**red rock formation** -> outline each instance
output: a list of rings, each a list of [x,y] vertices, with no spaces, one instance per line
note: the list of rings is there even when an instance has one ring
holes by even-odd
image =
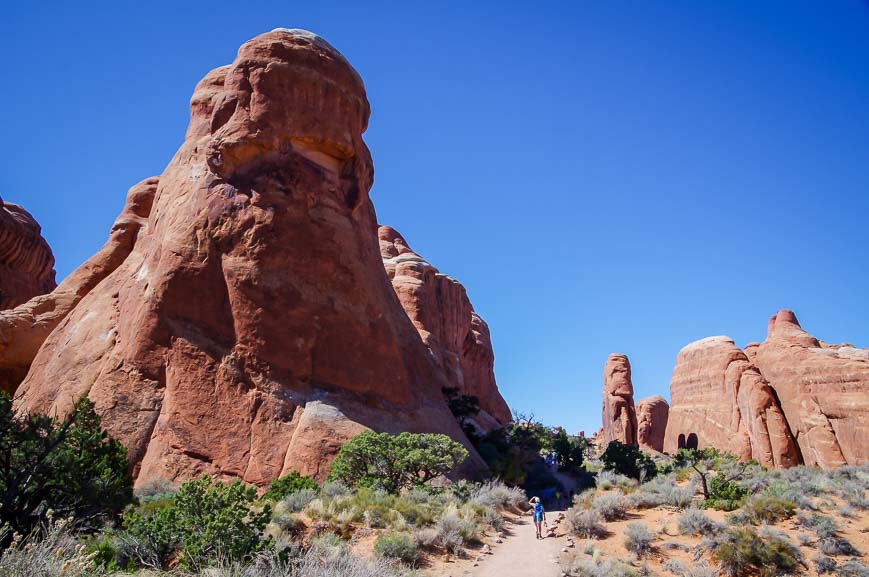
[[[16,204],[6,203],[0,197],[0,310],[12,308],[28,300],[32,297],[51,291],[55,286],[54,257],[48,244],[41,235],[41,228],[29,212]]]
[[[279,29],[244,43],[232,65],[211,71],[195,89],[187,138],[161,177],[148,222],[124,262],[80,301],[42,346],[19,390],[21,409],[63,413],[81,394],[89,394],[110,433],[127,445],[138,483],[157,478],[179,480],[202,474],[236,477],[261,485],[291,470],[324,478],[328,464],[344,440],[365,428],[389,431],[438,431],[467,442],[445,404],[440,388],[448,384],[400,304],[385,273],[378,246],[376,216],[368,195],[374,169],[362,136],[370,112],[361,78],[336,50],[312,33]]]
[[[706,338],[684,347],[678,355],[671,382],[671,403],[663,450],[673,454],[680,447],[713,447],[734,453],[744,460],[753,458],[767,467],[786,467],[798,464],[799,460],[795,442],[773,391],[743,351],[739,349],[729,337],[718,336]]]
[[[603,430],[603,443],[607,444],[615,439],[626,444],[638,444],[637,437],[637,418],[634,405],[630,363],[626,355],[613,353],[609,356],[606,362],[604,372],[603,407],[602,412]]]
[[[459,389],[463,394],[477,396],[480,400],[481,412],[476,421],[481,428],[487,430],[509,422],[511,417],[509,408],[498,390],[494,375],[494,357],[488,326],[474,311],[463,286],[456,280],[440,272],[411,249],[403,237],[391,227],[380,226],[378,233],[384,266],[403,307],[438,364],[445,372],[451,386]]]
[[[847,345],[831,345],[819,341],[801,328],[793,312],[784,309],[770,319],[767,339],[755,348],[755,362],[763,375],[775,390],[806,464],[829,468],[845,465],[861,465],[869,462],[869,349],[860,349]]]
[[[50,334],[88,293],[121,265],[132,250],[140,230],[147,222],[157,185],[157,178],[149,178],[129,189],[125,207],[113,225],[109,238],[103,248],[74,271],[51,293],[37,296],[12,310],[0,311],[0,389],[12,394],[25,376],[39,349]]]
[[[664,440],[669,412],[669,405],[663,397],[656,395],[639,401],[636,405],[637,423],[637,436],[638,442],[641,447],[660,452],[664,450]]]

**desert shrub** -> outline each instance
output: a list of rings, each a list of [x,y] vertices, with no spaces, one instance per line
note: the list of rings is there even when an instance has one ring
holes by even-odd
[[[607,560],[589,559],[572,552],[563,556],[560,561],[560,565],[563,573],[571,577],[636,577],[640,574],[627,564],[614,560]]]
[[[624,444],[618,441],[611,441],[601,457],[604,469],[612,471],[640,481],[651,480],[657,473],[657,467],[654,461],[636,445]]]
[[[79,526],[95,527],[104,519],[116,516],[133,500],[132,484],[125,448],[102,429],[100,418],[94,410],[94,404],[86,397],[80,398],[66,417],[56,418],[40,414],[18,414],[13,410],[11,397],[0,391],[0,478],[0,526],[6,524],[17,534],[29,535],[33,529],[46,521],[46,514],[50,510],[59,518],[74,519]],[[11,533],[0,542],[0,546],[9,545]]]
[[[304,490],[316,493],[320,490],[315,480],[309,477],[300,475],[296,470],[274,480],[269,484],[267,492],[262,497],[267,500],[278,501],[291,494]]]
[[[268,544],[260,537],[271,515],[271,508],[267,505],[260,510],[255,510],[256,490],[237,481],[227,485],[203,477],[182,484],[174,498],[167,505],[148,514],[133,510],[124,515],[124,524],[129,542],[142,546],[139,557],[143,564],[153,566],[167,563],[170,553],[180,551],[179,561],[183,567],[198,567],[216,559],[245,561]]]
[[[383,535],[378,538],[374,545],[374,551],[377,556],[399,560],[412,566],[418,562],[420,554],[417,543],[411,535],[403,533],[391,533],[393,534]]]
[[[320,496],[331,499],[344,496],[349,495],[353,492],[347,485],[339,481],[326,481],[323,485],[320,491]]]
[[[357,435],[343,445],[332,465],[329,480],[337,480],[352,486],[381,488],[391,493],[397,493],[401,490],[423,484],[451,470],[467,458],[468,452],[462,445],[442,434],[421,434],[403,433],[396,435],[368,431]]]
[[[680,577],[719,577],[720,573],[720,569],[714,566],[710,566],[706,563],[702,561],[696,564],[692,567],[687,567],[678,560],[672,559],[665,562],[662,566],[664,570],[669,571]]]
[[[763,496],[758,496],[750,498],[744,507],[744,512],[752,522],[756,524],[767,523],[775,523],[793,516],[797,507],[795,503],[782,498]]]
[[[603,494],[593,500],[591,504],[591,508],[599,513],[607,521],[613,521],[626,518],[627,509],[624,495],[618,494]]]
[[[667,505],[679,508],[685,508],[692,503],[696,489],[693,483],[684,488],[676,484],[675,475],[668,475],[655,477],[649,482],[641,486],[639,490],[628,496],[631,497],[630,504],[637,508],[651,508],[660,505]]]
[[[858,559],[850,559],[840,564],[838,570],[837,577],[869,577],[869,568]]]
[[[603,516],[596,510],[592,509],[588,510],[577,507],[572,507],[566,512],[565,517],[568,530],[579,537],[588,538],[602,537],[606,532]]]
[[[849,556],[855,556],[861,554],[847,539],[840,537],[830,537],[828,538],[820,539],[818,543],[818,547],[824,554],[834,556],[842,555]]]
[[[162,478],[152,480],[147,482],[138,488],[134,489],[134,496],[141,502],[145,502],[156,499],[171,497],[178,489],[170,482]]]
[[[836,560],[819,553],[812,557],[811,559],[816,569],[817,575],[830,574],[835,573],[837,566]]]
[[[651,543],[656,536],[649,530],[645,524],[638,522],[630,522],[625,529],[625,538],[624,543],[627,550],[641,556],[645,555],[651,551]]]
[[[88,553],[85,546],[76,542],[69,529],[69,522],[48,520],[46,525],[36,529],[22,539],[19,533],[14,539],[10,534],[9,545],[0,558],[0,574],[4,577],[88,577],[99,575],[102,571],[97,568],[94,561],[99,552]]]
[[[839,515],[845,518],[852,519],[856,518],[857,516],[855,509],[851,506],[847,504],[843,504],[838,510]]]
[[[700,510],[691,508],[685,510],[679,518],[678,523],[679,532],[684,535],[707,535],[715,532],[721,529],[721,525],[713,520]]]
[[[497,481],[484,483],[472,493],[468,501],[496,509],[515,509],[526,503],[526,495],[518,488],[506,486],[503,482]]]
[[[724,473],[717,473],[709,482],[709,495],[704,502],[704,507],[720,510],[731,511],[740,507],[744,502],[747,494],[747,490],[731,479],[725,476]]]
[[[284,495],[280,500],[279,504],[284,511],[292,513],[297,513],[303,511],[307,505],[318,497],[317,491],[312,489],[301,489]]]
[[[602,490],[609,490],[615,487],[623,488],[632,487],[634,484],[629,477],[611,470],[605,469],[596,474],[595,482],[597,487]]]
[[[315,540],[308,550],[292,556],[288,556],[272,549],[261,552],[248,562],[222,562],[216,567],[195,575],[188,574],[187,577],[405,577],[409,574],[391,559],[376,557],[371,560],[356,555],[343,544],[325,536]]]
[[[801,514],[798,515],[798,520],[801,525],[813,531],[819,539],[825,539],[837,537],[838,532],[838,527],[833,519],[819,513],[814,513],[809,515]]]
[[[799,551],[784,538],[772,534],[762,535],[750,527],[733,527],[726,530],[717,542],[714,551],[715,557],[727,574],[737,577],[744,576],[754,569],[759,577],[772,577],[795,570],[800,560]]]

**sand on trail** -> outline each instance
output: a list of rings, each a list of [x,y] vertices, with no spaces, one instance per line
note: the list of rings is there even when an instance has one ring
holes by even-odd
[[[537,540],[534,524],[530,515],[508,517],[503,543],[491,545],[493,554],[480,556],[477,563],[473,554],[474,559],[464,562],[457,562],[441,569],[437,574],[440,577],[558,577],[562,575],[558,562],[561,551],[566,545],[564,521],[558,521],[562,508],[554,508],[545,512],[550,529],[554,529],[555,536]],[[575,488],[576,483],[572,478],[559,472],[553,472],[568,490]],[[544,527],[544,535],[548,529]]]

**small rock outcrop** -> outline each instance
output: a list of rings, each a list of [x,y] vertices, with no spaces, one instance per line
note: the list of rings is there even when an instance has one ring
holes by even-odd
[[[441,389],[449,384],[396,296],[381,259],[375,211],[369,196],[374,167],[363,137],[370,110],[361,78],[340,53],[318,36],[305,31],[278,29],[243,44],[233,64],[213,70],[199,83],[191,100],[191,118],[185,141],[159,179],[150,213],[128,256],[78,302],[42,344],[18,393],[17,409],[62,414],[83,394],[91,397],[107,431],[127,446],[137,484],[159,478],[178,481],[204,474],[262,484],[293,470],[322,479],[342,442],[364,429],[446,433],[470,447],[470,465],[483,465],[447,407]]]
[[[32,215],[19,205],[5,202],[0,197],[0,310],[13,308],[35,296],[49,292],[55,288],[54,257],[48,244],[41,234],[41,228]]]
[[[789,310],[781,310],[769,320],[767,338],[762,344],[751,346],[757,367],[775,391],[788,422],[798,444],[804,464],[832,468],[844,465],[861,465],[869,462],[869,349],[855,347],[847,344],[833,345],[820,341],[802,329],[794,313]]]
[[[607,444],[615,440],[625,444],[637,444],[637,417],[634,404],[630,362],[625,354],[610,354],[604,367],[604,386],[603,390],[602,429],[603,443]]]
[[[72,273],[52,292],[34,297],[25,303],[12,309],[0,312],[0,389],[13,394],[25,376],[39,349],[51,333],[87,294],[120,266],[131,252],[141,229],[145,226],[151,209],[158,181],[155,177],[141,182],[129,190],[124,208],[111,229],[108,241],[100,250]]]
[[[494,355],[487,325],[475,312],[462,284],[438,270],[410,248],[404,238],[390,226],[380,226],[378,233],[384,267],[402,306],[438,365],[445,373],[451,387],[458,388],[462,394],[479,397],[481,412],[475,420],[482,430],[489,430],[510,422],[510,410],[497,388],[494,373]]]
[[[636,403],[637,425],[637,440],[641,447],[660,452],[664,451],[664,440],[669,413],[669,405],[663,397],[656,395],[642,400]]]

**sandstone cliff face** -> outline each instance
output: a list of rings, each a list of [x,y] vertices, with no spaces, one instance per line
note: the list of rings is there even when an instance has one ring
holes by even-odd
[[[374,168],[362,137],[370,112],[361,78],[336,50],[312,33],[279,29],[244,43],[232,65],[213,70],[199,83],[191,101],[191,120],[185,141],[160,178],[148,218],[124,261],[84,296],[42,345],[20,390],[19,409],[62,413],[82,394],[91,396],[107,430],[127,446],[138,484],[156,478],[179,480],[202,474],[236,477],[261,485],[293,469],[322,479],[342,442],[365,428],[389,431],[438,431],[468,442],[445,404],[440,388],[449,384],[425,347],[385,274],[377,241],[377,220],[368,194]]]
[[[124,209],[113,225],[108,240],[101,250],[79,267],[49,294],[40,295],[13,309],[0,312],[0,389],[13,394],[25,376],[39,349],[51,333],[86,295],[123,263],[132,250],[141,229],[147,222],[157,185],[157,178],[151,178],[143,181],[129,190]]]
[[[671,382],[671,403],[663,450],[671,454],[681,447],[698,448],[713,447],[734,453],[744,460],[754,458],[766,467],[788,467],[799,463],[795,442],[773,391],[743,351],[739,349],[729,337],[720,336],[706,338],[684,347],[678,355]]]
[[[444,371],[451,386],[459,389],[463,394],[477,396],[480,400],[481,413],[475,421],[482,429],[489,430],[509,422],[511,417],[508,406],[498,391],[494,375],[494,355],[487,325],[474,311],[464,287],[456,280],[440,272],[411,249],[403,237],[391,227],[381,225],[378,232],[381,254],[385,269],[402,306],[438,365]]]
[[[656,395],[642,400],[636,403],[637,425],[637,441],[641,447],[660,452],[664,451],[664,438],[669,415],[669,405],[663,397]]]
[[[604,372],[604,379],[602,421],[603,445],[615,440],[628,444],[637,444],[637,418],[633,398],[633,387],[631,379],[631,367],[627,356],[620,354],[610,354],[606,362]]]
[[[755,348],[755,363],[776,392],[787,419],[799,445],[803,461],[809,465],[831,468],[847,464],[858,465],[869,462],[869,349],[859,349],[849,345],[832,345],[820,342],[801,328],[793,312],[783,309],[770,319],[767,339]]]
[[[18,205],[4,202],[0,197],[0,310],[12,308],[27,301],[32,297],[51,291],[55,286],[54,257],[48,244],[41,235],[41,228],[29,212]]]

